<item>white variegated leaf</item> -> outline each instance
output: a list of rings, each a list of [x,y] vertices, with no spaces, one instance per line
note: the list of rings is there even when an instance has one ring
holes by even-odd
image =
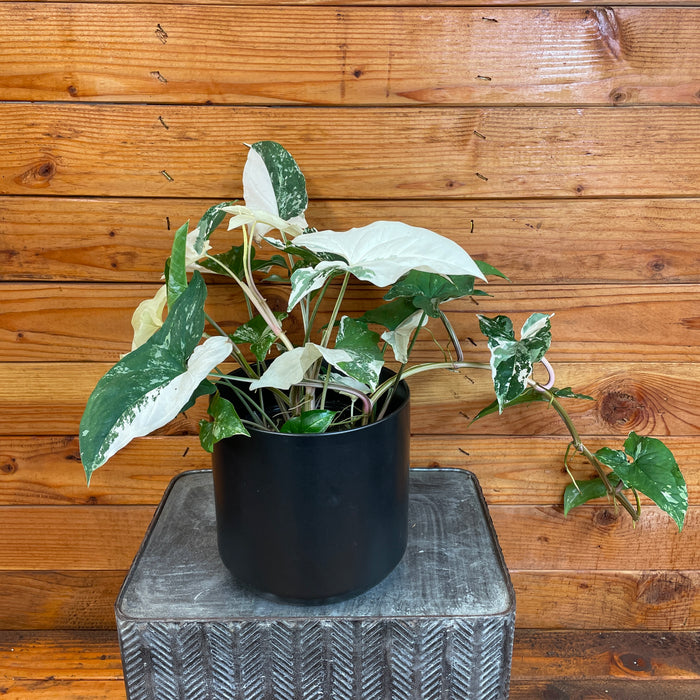
[[[264,224],[264,227],[256,226],[256,231],[255,236],[258,241],[261,237],[261,232],[267,232],[273,229],[279,230],[292,238],[301,234],[306,225],[305,220],[303,227],[293,221],[286,221],[276,214],[272,214],[263,210],[257,210],[247,207],[236,205],[227,207],[223,210],[233,215],[229,221],[228,228],[230,230],[237,228],[242,225]]]
[[[104,441],[99,461],[94,467],[98,467],[135,438],[145,436],[174,419],[188,401],[195,390],[213,369],[228,357],[232,348],[231,339],[221,336],[214,336],[195,348],[187,363],[187,370],[142,396],[140,400],[127,408],[115,422]]]
[[[318,360],[322,358],[332,366],[338,367],[338,363],[351,361],[354,357],[347,351],[326,348],[314,343],[308,343],[304,346],[294,348],[277,357],[259,379],[250,384],[251,390],[262,388],[275,388],[286,390],[302,381],[308,369]]]
[[[290,312],[301,300],[314,291],[321,288],[331,276],[342,273],[347,270],[347,265],[341,261],[323,261],[313,268],[308,267],[299,269],[294,272],[291,277],[291,290],[288,302],[287,312]]]
[[[248,209],[268,213],[278,218],[279,211],[271,178],[266,165],[260,154],[254,148],[249,148],[247,159],[244,168],[242,177],[244,200]],[[270,224],[258,224],[254,232],[256,236],[262,236],[273,228]]]
[[[318,254],[327,253],[340,256],[347,262],[347,269],[356,277],[382,287],[392,284],[412,269],[446,275],[469,275],[485,280],[485,276],[469,255],[455,242],[430,230],[412,226],[400,222],[378,221],[363,227],[351,229],[345,232],[320,231],[303,234],[295,239],[294,244]]]
[[[135,310],[132,316],[131,322],[134,332],[132,344],[132,351],[144,343],[163,325],[163,314],[167,300],[167,288],[164,284],[158,290],[153,298],[142,301]]]
[[[408,350],[413,333],[419,325],[422,317],[423,319],[422,327],[427,324],[428,318],[422,310],[418,310],[399,325],[396,329],[385,331],[380,337],[389,344],[397,361],[404,363],[408,362]]]

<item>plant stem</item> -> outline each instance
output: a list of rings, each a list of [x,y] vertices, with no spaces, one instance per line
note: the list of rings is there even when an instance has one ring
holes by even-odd
[[[250,287],[223,263],[212,256],[206,255],[205,257],[213,261],[221,267],[241,288],[246,296],[251,301],[275,335],[285,346],[288,350],[292,350],[294,347],[285,334],[265,300],[255,286]]]
[[[245,358],[242,352],[232,340],[232,354],[241,367],[250,377],[257,378],[259,377]],[[216,322],[216,321],[205,312],[205,318],[222,336],[230,338],[230,337]]]
[[[393,382],[390,388],[389,393],[385,400],[381,410],[377,416],[377,420],[381,420],[386,413],[407,365],[407,362],[402,363],[392,381]],[[427,315],[424,310],[415,329],[406,352],[407,361],[411,353],[416,341],[419,332],[422,327]],[[458,342],[456,347],[459,347]],[[450,329],[449,323],[447,325]]]
[[[435,362],[416,365],[403,371],[402,378],[405,379],[416,374],[437,369],[446,369],[450,370],[463,369],[468,369],[491,370],[490,364],[486,363],[468,362]],[[369,396],[374,404],[386,391],[390,390],[394,381],[393,377],[384,382]]]
[[[350,273],[346,272],[340,289],[329,321],[321,341],[322,347],[327,347],[338,313],[339,313],[343,298],[349,282],[350,277]]]
[[[528,380],[529,384],[546,396],[550,405],[559,415],[571,436],[574,449],[585,457],[589,463],[593,466],[604,485],[613,502],[619,501],[635,522],[639,519],[639,511],[635,509],[624,494],[617,492],[610,482],[603,466],[593,453],[584,445],[576,428],[570,416],[552,392],[532,380]]]

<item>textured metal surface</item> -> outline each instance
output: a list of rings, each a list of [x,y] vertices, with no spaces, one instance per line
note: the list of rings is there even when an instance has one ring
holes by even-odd
[[[211,699],[252,700],[352,700],[452,699],[489,700],[507,697],[515,609],[512,588],[474,475],[460,470],[412,470],[409,547],[405,559],[383,583],[352,600],[332,605],[307,607],[267,601],[236,585],[221,564],[216,553],[210,472],[187,473],[176,479],[166,495],[117,601],[116,612],[128,695],[131,700]]]

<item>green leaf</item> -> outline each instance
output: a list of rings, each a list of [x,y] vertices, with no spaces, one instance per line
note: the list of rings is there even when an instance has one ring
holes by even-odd
[[[175,302],[162,327],[142,345],[126,355],[102,377],[88,400],[81,422],[79,431],[81,456],[88,482],[93,472],[134,438],[146,435],[170,421],[181,411],[213,368],[231,354],[231,340],[220,336],[208,338],[202,345],[198,345],[204,330],[204,303],[206,296],[206,287],[199,272],[195,272],[191,282]]]
[[[249,321],[239,326],[231,336],[232,340],[237,343],[249,343],[252,351],[258,361],[262,363],[276,339],[276,335],[267,324],[262,316],[258,315]],[[276,311],[275,316],[279,322],[286,318],[286,314]]]
[[[571,398],[585,400],[595,401],[595,398],[587,395],[578,393],[574,393],[571,387],[566,387],[562,389],[557,389],[553,388],[549,390],[559,398]]]
[[[594,479],[583,481],[577,481],[578,488],[572,483],[568,484],[564,493],[564,514],[567,515],[573,508],[581,505],[591,500],[603,497],[607,494],[606,488],[603,482],[599,477]]]
[[[507,316],[498,316],[491,319],[481,315],[478,316],[481,331],[487,336],[491,355],[492,376],[500,412],[527,388],[527,381],[532,372],[534,363],[542,359],[551,342],[550,315],[535,313],[528,318],[522,328],[520,341],[515,340],[512,321]]]
[[[370,387],[373,391],[378,384],[380,372],[384,364],[383,355],[378,346],[380,337],[377,333],[369,329],[365,322],[345,316],[341,320],[335,344],[335,350],[346,350],[351,356],[350,360],[337,362],[336,366],[345,372],[351,377]]]
[[[631,432],[624,444],[624,452],[607,448],[603,448],[596,452],[596,457],[607,466],[621,479],[625,487],[634,489],[646,495],[673,518],[680,530],[682,528],[688,505],[687,487],[673,454],[660,440]]]
[[[448,276],[417,270],[412,270],[395,283],[385,295],[383,299],[390,300],[399,297],[410,298],[415,308],[425,311],[429,316],[437,319],[440,315],[439,305],[449,300],[459,298],[473,294],[475,278],[470,275],[452,275]]]
[[[544,394],[530,387],[514,399],[509,401],[503,405],[502,410],[518,405],[531,402],[544,402],[549,403],[549,398]],[[574,393],[569,386],[563,389],[552,388],[548,390],[558,398],[570,398],[590,400],[596,400],[591,397],[586,395]],[[479,412],[471,422],[470,425],[480,419],[495,412],[499,411],[499,406],[498,401],[494,401]]]
[[[215,443],[223,439],[236,435],[250,435],[244,426],[232,403],[225,399],[217,392],[210,401],[208,412],[214,421],[201,420],[199,424],[200,429],[199,436],[202,447],[208,452],[212,452]]]
[[[400,297],[368,311],[358,319],[366,322],[383,326],[391,331],[395,330],[409,318],[416,313],[416,308],[408,298]]]
[[[172,308],[175,301],[187,287],[186,252],[186,245],[189,223],[188,221],[178,229],[175,234],[168,266],[167,283],[168,308]]]
[[[244,279],[244,248],[242,245],[233,246],[226,252],[211,256],[199,263],[203,267],[213,272],[220,274],[228,274],[222,265],[218,264],[220,262],[240,279]],[[256,259],[255,248],[249,248],[251,270],[254,272],[259,270],[266,271],[273,266],[279,266],[287,268],[287,264],[283,257],[279,255],[273,255],[267,259]]]
[[[215,229],[219,226],[225,217],[226,213],[225,208],[232,205],[233,201],[227,201],[215,205],[209,208],[201,218],[198,224],[198,234],[193,245],[195,251],[201,255],[204,251],[206,243]]]
[[[494,276],[510,281],[510,280],[506,275],[490,264],[480,260],[474,260],[474,261],[485,276],[489,275]]]
[[[331,424],[337,412],[329,410],[319,409],[314,409],[302,412],[301,415],[293,417],[284,423],[280,429],[282,433],[296,434],[313,433],[324,433]]]
[[[271,141],[261,141],[253,144],[250,148],[243,173],[243,192],[246,205],[250,210],[266,212],[284,220],[292,220],[304,230],[307,226],[304,215],[308,202],[304,177],[293,157],[278,143]],[[273,227],[268,224],[258,224],[255,228],[255,236],[262,236]]]

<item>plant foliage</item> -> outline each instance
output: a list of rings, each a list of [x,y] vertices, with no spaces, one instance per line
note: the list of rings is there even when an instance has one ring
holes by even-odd
[[[552,373],[545,356],[551,341],[551,314],[534,313],[525,321],[517,339],[511,318],[478,316],[490,350],[490,363],[467,362],[445,308],[453,300],[487,294],[477,286],[491,276],[508,279],[489,262],[475,260],[455,242],[433,231],[395,221],[377,221],[342,232],[315,229],[305,220],[308,201],[305,178],[293,157],[278,143],[264,140],[250,145],[242,179],[245,203],[223,202],[208,209],[192,231],[186,223],[176,231],[165,269],[165,283],[154,298],[141,303],[133,315],[134,339],[132,350],[102,377],[89,399],[80,426],[81,455],[87,478],[130,440],[151,433],[193,404],[198,396],[209,394],[209,420],[200,421],[200,441],[209,452],[218,440],[257,429],[296,433],[318,433],[356,427],[381,418],[399,379],[432,369],[458,370],[465,367],[491,370],[496,400],[477,415],[476,420],[511,407],[544,402],[559,414],[573,438],[564,461],[568,471],[571,448],[597,471],[594,479],[572,483],[564,493],[565,511],[605,495],[638,519],[639,513],[624,493],[648,495],[682,527],[687,507],[686,485],[671,452],[657,439],[630,434],[622,451],[604,448],[593,454],[585,447],[561,401],[571,398],[591,399],[582,394],[534,381],[533,369],[540,362]],[[250,315],[233,328],[208,317],[204,308],[207,292],[203,275],[225,275],[237,285]],[[449,345],[441,348],[442,362],[410,363],[418,334],[429,333],[432,321],[441,324],[449,335]],[[384,289],[384,299],[372,308],[353,314],[343,311],[348,285],[354,280]],[[228,217],[228,230],[238,231],[236,244],[210,254],[213,235]],[[272,309],[263,292],[272,282],[288,292],[285,312]],[[393,378],[382,382],[379,376],[387,361],[399,362]],[[215,384],[227,385],[235,399],[224,399]]]

